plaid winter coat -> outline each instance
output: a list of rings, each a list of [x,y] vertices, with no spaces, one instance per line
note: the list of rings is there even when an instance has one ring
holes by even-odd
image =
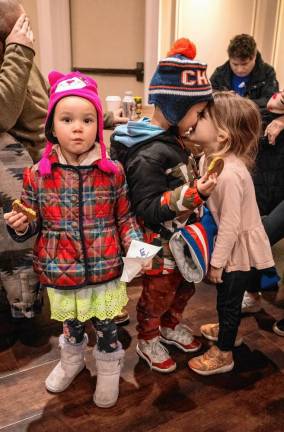
[[[118,174],[107,174],[100,170],[95,162],[87,166],[72,166],[59,163],[57,155],[54,151],[51,157],[52,169],[51,175],[44,177],[39,176],[38,165],[27,169],[24,176],[24,188],[22,196],[22,202],[37,212],[38,217],[37,221],[32,223],[24,236],[18,236],[13,230],[9,230],[14,239],[18,241],[23,241],[32,235],[38,233],[34,249],[34,269],[39,275],[41,285],[61,289],[71,289],[83,287],[87,285],[100,283],[119,277],[122,271],[122,246],[127,250],[132,239],[141,240],[142,236],[135,219],[130,212],[130,206],[127,194],[127,187],[122,166],[118,164]]]

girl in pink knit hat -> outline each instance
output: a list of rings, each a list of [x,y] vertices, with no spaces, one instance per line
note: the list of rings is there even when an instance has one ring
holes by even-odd
[[[65,75],[54,71],[49,76],[51,88],[45,131],[48,142],[41,161],[25,172],[21,203],[34,211],[36,215],[32,221],[22,212],[13,211],[5,215],[10,234],[17,241],[23,242],[33,235],[37,235],[34,252],[34,269],[38,273],[42,287],[47,287],[51,310],[51,318],[63,322],[63,333],[60,337],[61,359],[45,381],[46,387],[51,392],[63,392],[85,366],[84,353],[87,343],[87,336],[84,330],[84,322],[91,319],[97,331],[97,343],[93,352],[96,364],[97,380],[94,402],[99,407],[109,407],[115,404],[119,393],[119,380],[124,351],[118,339],[116,326],[113,319],[127,303],[126,286],[119,281],[122,270],[122,245],[126,253],[132,239],[141,240],[140,231],[130,211],[124,172],[120,165],[108,159],[103,138],[103,115],[96,82],[91,78],[76,72]]]

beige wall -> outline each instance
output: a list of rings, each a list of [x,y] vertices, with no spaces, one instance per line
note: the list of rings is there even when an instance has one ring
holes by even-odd
[[[227,58],[226,50],[230,39],[235,35],[239,33],[252,33],[254,24],[255,0],[178,0],[177,8],[176,33],[177,37],[187,37],[197,44],[197,58],[207,62],[209,75],[214,71],[215,67],[223,63]]]
[[[226,49],[230,38],[238,33],[245,32],[253,34],[264,59],[275,66],[281,87],[284,88],[284,64],[283,60],[284,44],[284,0],[21,0],[31,19],[35,40],[36,60],[45,76],[50,69],[56,68],[65,71],[70,70],[71,64],[69,4],[71,9],[72,56],[74,66],[95,67],[134,68],[137,61],[145,61],[145,89],[156,66],[158,58],[165,56],[174,38],[184,36],[188,37],[197,43],[198,57],[208,62],[209,74],[218,65],[223,63],[227,57]],[[107,94],[118,94],[122,96],[125,90],[132,90],[135,94],[143,95],[144,86],[133,77],[117,77],[103,75],[96,76],[103,100]],[[59,36],[52,37],[55,33]],[[145,11],[147,19],[145,23]]]
[[[144,77],[144,105],[148,103],[148,90],[150,81],[156,69],[159,58],[159,36],[161,32],[159,27],[160,21],[160,9],[161,9],[160,5],[161,1],[157,0],[145,0],[145,13],[144,56],[144,70],[145,68]],[[169,34],[172,30],[167,27]]]
[[[274,62],[275,67],[277,72],[277,75],[279,80],[280,88],[284,90],[284,0],[281,0],[280,4],[279,5],[279,17],[277,23],[277,29],[275,39]]]
[[[33,32],[35,41],[34,43],[34,47],[36,52],[35,58],[38,65],[40,61],[40,56],[39,35],[38,21],[37,10],[37,1],[35,0],[22,0],[22,3],[27,13],[30,18]]]
[[[159,58],[165,57],[167,53],[175,38],[175,32],[176,10],[176,0],[160,0],[160,6],[159,29]]]
[[[281,86],[284,87],[284,64],[283,60],[284,44],[284,0],[176,0],[176,37],[188,37],[196,43],[197,47],[197,58],[204,60],[208,63],[208,71],[210,75],[218,65],[222,64],[227,58],[227,48],[229,40],[236,34],[245,33],[252,34],[255,38],[259,49],[265,61],[272,64],[275,68]]]
[[[144,61],[144,39],[145,17],[145,0],[71,0],[71,24],[72,46],[72,63],[73,67],[98,68],[115,68],[132,69],[136,68],[136,62]],[[144,85],[131,76],[120,76],[96,75],[102,100],[108,95],[115,94],[122,96],[126,90],[132,90],[134,95],[138,95],[143,96]]]
[[[70,21],[69,0],[21,0],[24,7],[31,20],[35,41],[36,61],[41,71],[46,79],[49,72],[53,69],[57,69],[63,72],[68,72],[71,68],[71,55],[70,32]]]
[[[50,71],[55,69],[65,73],[69,72],[71,68],[71,47],[70,24],[70,7],[69,0],[37,0],[38,19],[40,32],[39,38],[40,40],[40,48],[41,52],[40,65],[42,73],[46,78]]]
[[[272,64],[274,60],[274,50],[276,27],[279,0],[258,0],[257,3],[255,23],[253,34],[263,57],[268,63]]]

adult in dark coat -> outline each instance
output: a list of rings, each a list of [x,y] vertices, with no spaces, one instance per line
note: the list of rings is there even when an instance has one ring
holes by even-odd
[[[264,201],[259,203],[262,205],[265,201],[268,205],[263,209],[263,223],[271,245],[277,243],[280,239],[284,238],[284,187],[283,178],[284,156],[284,91],[274,95],[269,101],[267,106],[272,115],[277,116],[268,125],[265,130],[266,146],[266,156],[263,152],[261,160],[262,166],[258,163],[258,170],[256,173],[255,178],[263,176],[263,179],[268,179],[268,185],[263,185],[263,195]],[[245,293],[242,310],[246,312],[256,312],[261,309],[261,297],[258,292],[259,286],[259,275],[256,273],[251,289],[249,293]],[[279,335],[284,336],[284,319],[278,321],[274,324],[273,329]],[[274,158],[269,157],[269,152],[274,152]],[[269,162],[275,162],[270,167],[265,160]]]
[[[242,34],[234,37],[230,42],[227,50],[229,58],[224,64],[216,68],[210,79],[212,86],[214,90],[232,90],[241,95],[249,98],[257,104],[263,114],[267,112],[266,107],[268,101],[273,94],[279,90],[279,87],[274,68],[270,65],[264,62],[259,51],[257,51],[256,43],[252,36],[246,34]]]

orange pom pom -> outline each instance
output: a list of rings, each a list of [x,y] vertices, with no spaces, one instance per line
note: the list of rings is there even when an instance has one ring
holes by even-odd
[[[167,54],[167,56],[171,56],[176,54],[180,54],[185,56],[191,60],[195,58],[196,54],[196,48],[195,44],[188,39],[186,38],[181,38],[177,40],[176,40]]]

